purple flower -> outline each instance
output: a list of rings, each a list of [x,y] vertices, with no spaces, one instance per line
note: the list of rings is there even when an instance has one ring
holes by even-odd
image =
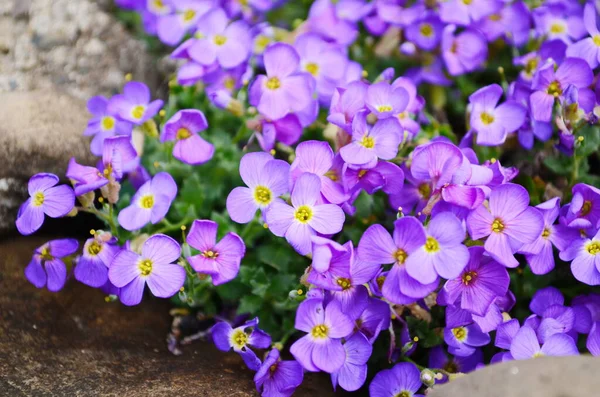
[[[508,267],[517,267],[519,263],[513,255],[522,245],[532,243],[542,234],[544,223],[541,213],[536,209],[529,207],[529,196],[527,190],[521,186],[510,183],[498,186],[492,190],[489,200],[489,211],[482,205],[473,210],[467,218],[467,228],[472,239],[477,240],[488,236],[484,246],[487,252],[498,262]]]
[[[586,347],[592,355],[597,357],[600,356],[600,321],[594,322],[586,342]]]
[[[476,22],[489,15],[496,13],[501,10],[503,5],[502,1],[496,0],[472,0],[468,1],[460,0],[451,0],[440,3],[440,16],[443,21],[450,24],[454,24],[468,26],[473,22]]]
[[[220,8],[215,8],[203,15],[198,22],[198,26],[193,41],[187,51],[192,59],[202,65],[210,65],[216,62],[222,67],[226,69],[232,68],[241,64],[247,60],[250,54],[251,46],[251,41],[250,31],[247,24],[243,21],[239,20],[230,24],[224,10]]]
[[[542,356],[566,356],[579,354],[575,343],[571,337],[565,334],[555,334],[549,337],[541,347],[536,334],[536,333],[530,326],[523,326],[516,334],[513,339],[510,348],[510,352],[513,358],[517,360],[529,359]]]
[[[447,354],[442,346],[436,346],[430,350],[429,354],[428,367],[433,368],[442,369],[447,372],[452,374],[461,373],[467,373],[476,369],[478,365],[483,364],[483,354],[479,348],[471,355],[463,357],[461,356],[452,357]],[[440,383],[443,383],[447,381],[447,377],[445,376]]]
[[[316,286],[331,291],[343,291],[342,284],[345,283],[349,286],[350,272],[351,263],[354,259],[354,251],[351,241],[343,245],[323,237],[314,236],[311,238],[312,244],[312,257],[311,270],[308,274],[307,281]]]
[[[444,25],[436,14],[430,13],[417,23],[410,24],[406,29],[406,37],[408,41],[412,42],[420,48],[427,51],[434,50],[440,42]]]
[[[44,221],[44,216],[47,215],[52,218],[57,218],[65,216],[73,209],[75,202],[75,196],[72,189],[68,186],[64,185],[56,186],[60,179],[56,175],[47,173],[40,173],[31,177],[28,183],[28,192],[30,197],[21,205],[18,212],[16,222],[16,226],[19,232],[23,235],[30,235],[39,229],[42,225]]]
[[[361,1],[343,0],[336,2],[329,0],[317,0],[311,6],[307,23],[309,30],[317,33],[329,41],[333,41],[343,46],[348,46],[355,41],[358,33],[356,22],[369,13],[370,8]]]
[[[311,251],[311,237],[318,232],[325,235],[338,233],[342,228],[345,218],[343,210],[339,206],[332,204],[319,204],[321,185],[320,178],[314,174],[304,173],[298,178],[291,194],[291,206],[281,201],[276,201],[267,209],[266,218],[269,228],[276,236],[283,237],[301,254],[305,255]]]
[[[592,82],[594,76],[592,71],[589,66],[584,60],[577,58],[566,58],[555,72],[554,63],[549,63],[538,71],[534,77],[532,84],[533,92],[530,97],[531,115],[536,121],[550,122],[555,98],[563,98],[563,94],[570,84],[578,88],[583,88],[589,86]]]
[[[59,239],[50,241],[39,247],[35,251],[31,261],[25,269],[25,275],[29,282],[38,288],[47,287],[49,291],[56,292],[62,289],[66,282],[67,272],[66,266],[62,259],[67,256],[71,255],[77,251],[79,245],[76,239]]]
[[[499,106],[497,106],[503,92],[502,88],[496,83],[478,90],[469,97],[471,109],[471,116],[470,120],[471,126],[477,133],[477,144],[493,146],[504,143],[508,134],[518,130],[525,121],[526,112],[526,108],[517,102],[509,100]]]
[[[332,383],[335,391],[337,383],[346,391],[356,391],[364,384],[367,374],[367,362],[372,352],[373,348],[365,336],[360,333],[355,333],[352,337],[348,338],[343,345],[345,352],[345,358],[344,363],[339,370],[331,374]]]
[[[233,328],[228,323],[221,321],[214,325],[211,329],[211,333],[214,344],[219,350],[227,352],[232,348],[235,352],[239,353],[250,370],[258,371],[261,365],[261,361],[249,347],[251,346],[262,349],[270,347],[271,342],[271,338],[268,334],[257,327],[258,323],[258,317],[237,328]]]
[[[600,62],[600,31],[598,30],[597,19],[598,12],[594,3],[590,2],[585,5],[583,17],[584,25],[587,32],[591,37],[584,38],[576,43],[570,45],[567,49],[567,56],[584,59],[592,69],[596,68]]]
[[[390,308],[388,303],[376,298],[370,297],[367,306],[361,314],[356,320],[356,325],[355,329],[366,337],[371,344],[376,340],[380,332],[389,328],[390,322]]]
[[[337,301],[332,301],[325,308],[319,299],[308,299],[301,303],[296,312],[295,328],[308,333],[298,340],[291,346],[290,351],[296,360],[308,371],[316,372],[320,370],[329,373],[337,372],[345,363],[346,352],[340,339],[348,336],[355,326],[349,317],[343,314]]]
[[[174,8],[172,13],[170,9],[160,13],[165,15],[159,16],[157,24],[157,32],[158,36],[163,43],[170,45],[174,45],[180,42],[188,31],[194,27],[198,22],[201,16],[211,9],[214,5],[214,1],[210,0],[169,0],[170,5]]]
[[[365,190],[368,194],[372,194],[381,189],[388,194],[397,194],[401,192],[404,182],[404,173],[400,167],[391,162],[379,160],[375,165],[369,164],[358,166],[346,165],[343,174],[343,178],[346,188],[352,197],[361,190]]]
[[[414,217],[405,217],[395,221],[393,237],[380,225],[372,225],[364,233],[359,243],[358,250],[358,256],[362,261],[379,265],[392,263],[393,265],[386,277],[382,289],[382,293],[389,301],[399,304],[406,304],[411,303],[428,295],[436,289],[439,283],[437,277],[430,283],[422,284],[407,273],[406,268],[406,261],[414,252],[426,242],[426,234],[422,224]]]
[[[74,271],[75,278],[82,283],[95,288],[102,287],[108,280],[108,270],[114,257],[120,250],[116,244],[117,240],[111,234],[106,232],[96,231],[93,238],[88,239],[84,244],[82,255],[77,259]]]
[[[445,27],[442,38],[442,55],[449,73],[453,76],[460,75],[475,70],[486,60],[488,51],[485,39],[482,34],[475,30],[468,29],[455,36],[454,33],[457,28],[453,25],[449,25]]]
[[[337,87],[333,94],[331,104],[330,113],[327,119],[329,122],[334,124],[343,129],[348,133],[352,133],[352,123],[356,114],[365,109],[365,99],[368,86],[363,81],[354,81],[345,88]]]
[[[117,111],[108,99],[102,96],[96,96],[87,101],[87,106],[88,110],[93,116],[88,123],[83,135],[87,136],[94,135],[90,147],[92,153],[97,156],[101,156],[103,151],[103,144],[105,139],[117,135],[131,135],[133,125],[130,122],[122,120],[118,117]]]
[[[146,283],[153,295],[162,298],[169,298],[178,292],[183,285],[186,277],[186,272],[183,267],[172,262],[177,261],[181,254],[181,249],[178,243],[170,237],[162,234],[155,234],[144,242],[141,249],[141,255],[129,249],[123,249],[114,257],[109,269],[108,276],[114,286],[121,289],[119,297],[122,303],[128,306],[138,305],[141,301]]]
[[[462,224],[456,216],[448,212],[442,212],[433,218],[428,225],[425,244],[411,253],[406,260],[406,271],[413,278],[423,284],[430,284],[436,281],[438,276],[448,279],[457,278],[466,266],[469,259],[468,249],[461,243],[465,238],[465,232]]]
[[[115,108],[121,118],[137,125],[141,125],[146,121],[155,116],[163,105],[163,101],[158,99],[151,102],[150,90],[144,83],[132,81],[124,85],[123,94],[116,95],[112,98],[111,103]]]
[[[476,351],[476,347],[486,346],[491,340],[489,334],[482,332],[481,328],[476,324],[468,324],[468,325],[453,327],[454,328],[446,327],[444,330],[444,340],[449,346],[449,352],[457,356],[462,356],[464,357],[472,355]]]
[[[559,254],[560,258],[564,261],[571,261],[571,270],[576,279],[588,285],[600,285],[600,231],[598,231],[593,238],[583,238],[572,241],[568,247]]]
[[[300,143],[296,149],[296,156],[290,168],[290,174],[294,182],[304,173],[312,173],[320,177],[321,185],[321,195],[329,202],[335,204],[341,204],[349,198],[344,190],[344,186],[338,182],[340,175],[337,175],[333,168],[334,162],[334,154],[329,144],[326,142],[312,140]]]
[[[172,202],[177,194],[177,185],[169,173],[165,172],[160,172],[140,187],[133,197],[129,206],[120,211],[118,218],[119,224],[125,229],[131,231],[138,230],[145,226],[148,222],[155,224],[162,220],[168,212]]]
[[[231,191],[227,198],[226,207],[231,219],[238,223],[249,223],[254,217],[257,209],[264,211],[277,201],[278,197],[288,192],[289,164],[281,160],[274,160],[272,156],[263,152],[247,153],[242,157],[239,168],[241,177],[244,182],[248,187],[237,187]]]
[[[194,165],[199,165],[208,161],[213,157],[214,151],[214,146],[200,137],[199,132],[205,130],[208,126],[205,116],[201,111],[193,109],[179,111],[165,123],[161,136],[161,142],[170,141],[176,141],[173,151],[173,156],[184,163]]]
[[[408,93],[403,87],[392,87],[388,82],[382,81],[368,86],[365,102],[366,105],[371,112],[376,115],[378,119],[386,119],[402,112],[406,109],[409,100]]]
[[[190,246],[200,251],[198,255],[186,257],[193,269],[200,273],[211,275],[214,286],[228,282],[235,278],[239,270],[241,260],[245,254],[245,245],[242,239],[236,234],[232,232],[227,233],[218,243],[216,243],[218,223],[207,220],[195,220],[192,225],[186,241]]]
[[[415,394],[421,388],[420,372],[414,364],[410,363],[398,363],[392,368],[387,370],[383,370],[376,374],[369,387],[370,397],[410,396],[411,397],[423,397],[423,394]]]
[[[563,222],[570,227],[575,228],[595,228],[600,226],[600,189],[583,183],[578,183],[573,186],[572,191],[573,195],[570,203],[567,212],[561,220]]]
[[[447,281],[444,287],[448,303],[453,304],[459,299],[461,308],[480,316],[484,316],[492,303],[496,297],[504,296],[508,290],[510,280],[506,268],[489,258],[483,257],[484,249],[481,247],[470,247],[469,250],[470,257],[466,267],[458,278]]]
[[[290,112],[302,111],[309,106],[312,100],[312,78],[309,73],[299,73],[300,58],[295,49],[290,45],[282,43],[276,43],[268,47],[264,54],[264,60],[266,75],[259,75],[250,88],[250,96],[256,98],[257,106],[260,113],[273,120],[280,119]]]
[[[372,128],[368,126],[366,120],[366,116],[363,112],[355,117],[353,123],[353,127],[352,142],[340,149],[340,154],[343,160],[350,164],[361,165],[373,163],[379,158],[385,160],[391,160],[397,155],[400,138],[400,129],[398,123],[393,119],[387,119],[378,121]]]
[[[254,381],[258,392],[264,397],[290,397],[298,386],[302,383],[304,373],[301,365],[296,360],[284,361],[280,360],[280,352],[276,349],[271,349],[260,367],[257,371],[254,377]]]

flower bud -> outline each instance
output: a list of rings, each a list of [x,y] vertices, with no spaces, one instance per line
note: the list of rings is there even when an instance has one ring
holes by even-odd
[[[425,368],[427,369],[422,370],[421,373],[420,377],[421,381],[424,385],[428,387],[432,387],[435,383],[436,380],[435,373],[429,369]]]
[[[81,204],[83,208],[88,208],[92,206],[95,198],[95,193],[96,192],[92,191],[76,197]]]

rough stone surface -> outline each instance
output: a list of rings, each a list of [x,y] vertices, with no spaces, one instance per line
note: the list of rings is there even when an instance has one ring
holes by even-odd
[[[213,397],[256,396],[251,371],[247,370],[237,354],[220,352],[207,342],[199,342],[186,346],[182,356],[174,356],[167,350],[165,340],[170,324],[168,301],[147,299],[139,306],[129,308],[117,303],[105,303],[103,293],[71,280],[62,292],[51,293],[44,289],[36,289],[25,280],[23,270],[30,258],[32,250],[44,242],[44,238],[20,238],[0,243],[0,396],[207,396]],[[316,396],[325,397],[333,395],[328,377],[308,374],[304,383],[294,396]]]
[[[159,85],[160,74],[153,57],[146,53],[144,43],[134,39],[118,21],[93,0],[0,0],[0,92],[17,91],[27,91],[57,85],[73,96],[83,99],[100,94],[110,95],[118,91],[124,83],[125,73],[132,73],[135,78],[155,88]]]
[[[492,365],[457,379],[447,384],[435,388],[426,396],[431,397],[448,397],[452,396],[471,397],[568,397],[595,396],[600,394],[600,360],[589,356],[581,356],[577,357],[545,357],[524,361],[515,361]]]

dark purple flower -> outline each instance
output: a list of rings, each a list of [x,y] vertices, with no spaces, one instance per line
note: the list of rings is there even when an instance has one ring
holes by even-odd
[[[572,191],[573,195],[566,214],[562,217],[561,222],[563,222],[568,226],[574,228],[595,228],[600,226],[600,189],[583,183],[578,183],[573,186]]]
[[[173,149],[173,156],[182,162],[193,165],[199,165],[208,161],[213,157],[214,151],[214,146],[200,137],[199,132],[205,130],[208,126],[205,116],[201,111],[193,109],[179,111],[165,123],[161,136],[161,142],[172,141],[176,142]]]
[[[491,340],[489,334],[482,332],[481,328],[476,324],[468,324],[468,325],[453,327],[454,328],[446,327],[444,330],[444,340],[449,346],[449,352],[455,355],[464,357],[472,355],[476,351],[476,347],[486,346]]]
[[[280,360],[280,352],[276,349],[272,349],[268,354],[254,376],[254,380],[258,392],[264,397],[290,397],[298,386],[302,383],[304,373],[302,367],[297,361],[293,360],[288,361]]]
[[[108,279],[108,270],[114,257],[120,250],[116,244],[117,240],[109,233],[100,231],[96,231],[93,238],[88,239],[84,244],[82,255],[77,260],[74,269],[74,275],[76,279],[82,283],[95,288],[101,287],[107,283]]]
[[[211,329],[211,333],[213,341],[218,349],[226,352],[233,348],[234,351],[240,355],[250,370],[258,371],[261,365],[261,361],[250,347],[254,347],[262,349],[268,348],[271,343],[271,337],[265,332],[258,328],[258,317],[237,328],[232,328],[231,325],[223,321],[217,323]]]
[[[392,368],[387,370],[383,370],[376,374],[369,387],[369,392],[371,397],[383,397],[398,396],[423,397],[423,394],[415,394],[421,388],[420,372],[414,364],[410,363],[398,363]]]
[[[62,259],[76,252],[79,246],[77,240],[73,239],[59,239],[57,240],[52,240],[37,248],[35,251],[31,261],[25,269],[25,275],[29,282],[38,288],[47,287],[49,291],[56,292],[62,289],[66,282],[67,272],[66,266]]]
[[[57,218],[65,216],[73,209],[75,202],[75,196],[72,189],[68,186],[64,185],[56,186],[60,179],[56,175],[47,173],[40,173],[31,177],[28,183],[28,192],[30,197],[23,203],[19,209],[17,216],[16,223],[17,230],[24,235],[30,235],[39,229],[42,225],[44,221],[44,216],[47,215],[52,218]]]
[[[356,325],[355,329],[366,337],[371,344],[376,340],[380,332],[389,328],[390,322],[391,311],[388,303],[376,298],[370,297],[367,306],[356,321]]]
[[[447,354],[442,346],[436,346],[429,351],[428,367],[434,369],[441,369],[451,374],[464,373],[470,372],[476,369],[478,365],[483,363],[483,354],[481,349],[477,349],[473,354],[465,357],[459,356],[454,357]],[[445,375],[440,383],[443,383],[447,381],[447,377]],[[439,381],[435,380],[437,384]]]

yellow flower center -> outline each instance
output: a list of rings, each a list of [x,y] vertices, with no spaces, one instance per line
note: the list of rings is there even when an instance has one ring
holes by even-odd
[[[281,83],[279,79],[276,77],[272,77],[267,80],[266,85],[268,89],[273,90],[279,89],[281,87]]]
[[[350,288],[351,286],[351,280],[347,278],[338,278],[336,281],[337,284],[344,290],[346,290]]]
[[[182,127],[177,130],[176,137],[177,140],[183,140],[188,138],[192,135],[190,131],[186,128]]]
[[[151,260],[147,259],[142,259],[138,264],[138,268],[140,271],[142,276],[147,276],[151,274],[153,269],[153,264]]]
[[[450,360],[445,364],[443,369],[447,372],[452,373],[457,373],[458,371],[458,365],[454,360]]]
[[[189,22],[196,16],[196,12],[190,8],[183,13],[183,18],[184,22]]]
[[[533,356],[533,358],[537,358],[545,356],[544,355],[544,353],[540,351],[536,352]]]
[[[214,42],[217,46],[221,46],[224,45],[227,41],[227,37],[226,37],[222,35],[215,35],[213,40]]]
[[[262,53],[268,44],[270,44],[271,40],[268,36],[260,35],[256,38],[255,45],[255,52],[260,53]]]
[[[51,254],[49,245],[42,248],[41,253],[40,255],[42,260],[49,261],[53,260],[54,258]]]
[[[33,205],[37,207],[42,206],[45,200],[45,197],[43,192],[36,192],[33,197]]]
[[[394,396],[395,397],[411,397],[411,392],[407,391],[408,390],[404,390]]]
[[[242,330],[238,330],[236,331],[235,331],[231,338],[234,346],[238,349],[239,349],[243,348],[246,344],[248,340],[248,335]]]
[[[425,247],[426,252],[430,253],[434,253],[439,251],[440,249],[438,241],[433,237],[429,236],[427,239],[424,247]]]
[[[131,112],[132,117],[136,119],[140,119],[144,116],[145,110],[145,106],[141,105],[138,105],[133,108]]]
[[[272,199],[272,194],[270,189],[264,186],[257,186],[254,191],[254,197],[256,202],[261,205],[267,205],[271,203]]]
[[[310,221],[312,218],[313,214],[312,209],[308,206],[303,205],[298,208],[295,212],[295,219],[302,223],[306,223]]]
[[[566,31],[566,28],[564,24],[558,23],[553,23],[550,28],[550,32],[554,34],[558,34],[563,33]]]
[[[547,91],[547,93],[556,97],[561,95],[563,91],[562,90],[560,83],[558,81],[554,81],[548,86]]]
[[[144,195],[140,200],[140,206],[145,209],[149,209],[153,208],[154,204],[154,196],[152,195]]]
[[[401,121],[406,118],[408,117],[408,113],[406,112],[402,112],[398,114],[397,113],[397,118]]]
[[[367,172],[367,170],[360,170],[358,173],[358,178],[361,179]]]
[[[490,15],[489,19],[492,21],[500,21],[502,18],[501,14],[497,13],[495,14]]]
[[[486,112],[482,112],[480,118],[481,118],[481,122],[485,125],[489,125],[495,121],[494,117],[490,114]]]
[[[537,57],[533,57],[527,61],[525,67],[525,71],[528,75],[532,75],[534,71],[535,71],[537,67],[539,62],[539,58]]]
[[[360,140],[360,145],[361,145],[368,149],[372,149],[375,145],[375,139],[367,135],[364,135],[361,141]]]
[[[94,256],[98,255],[101,251],[103,246],[96,241],[92,241],[90,245],[89,245],[87,249],[88,253],[90,256]]]
[[[468,5],[470,5],[472,2],[472,0],[462,0],[463,4]]]
[[[386,278],[384,275],[382,275],[377,277],[376,282],[380,290],[382,288]]]
[[[113,171],[112,164],[109,163],[103,171],[103,175],[106,179],[107,178],[111,175]],[[102,176],[101,174],[100,176]]]
[[[593,42],[595,45],[600,47],[600,35],[595,35],[593,38]]]
[[[224,79],[223,84],[226,89],[230,91],[232,91],[235,87],[235,81],[233,78],[229,77],[228,77]]]
[[[431,188],[429,184],[427,183],[423,183],[418,186],[418,190],[420,194],[423,199],[429,199],[429,198],[431,194]]]
[[[592,202],[589,200],[585,200],[580,211],[581,216],[585,216],[589,214],[592,208]]]
[[[311,335],[315,338],[326,338],[328,335],[329,330],[327,326],[323,324],[319,324],[321,325],[316,325],[311,331]]]
[[[115,120],[113,117],[109,116],[106,116],[102,118],[101,125],[103,130],[108,131],[112,130],[114,128],[115,124]]]
[[[203,251],[202,254],[205,258],[212,259],[216,259],[219,255],[219,253],[211,250],[207,250],[209,251]]]
[[[306,71],[312,75],[316,77],[318,75],[319,71],[319,65],[315,63],[307,63],[305,67]]]
[[[497,233],[501,233],[504,230],[505,226],[501,219],[499,218],[497,218],[493,221],[492,226],[492,231]]]
[[[387,112],[392,111],[393,108],[389,105],[380,105],[376,107],[379,112]]]
[[[594,241],[587,244],[586,247],[587,252],[592,255],[597,255],[599,252],[600,254],[600,243],[595,241]]]
[[[420,32],[422,35],[423,36],[428,38],[432,36],[434,31],[432,25],[428,23],[422,23],[420,26]]]
[[[396,263],[400,265],[404,264],[408,256],[408,254],[402,249],[398,249],[394,254],[395,260],[396,258]]]
[[[335,170],[330,170],[326,172],[325,175],[327,177],[333,181],[335,181],[334,182],[339,180],[339,176]]]
[[[551,233],[549,229],[547,228],[545,228],[542,233],[542,237],[544,238],[548,238],[549,237]]]
[[[462,342],[466,339],[467,335],[467,331],[465,327],[457,327],[452,329],[452,332],[456,339]]]
[[[477,273],[473,271],[469,271],[471,272],[464,273],[462,277],[462,280],[463,284],[468,286],[470,283],[474,281],[477,276]]]

